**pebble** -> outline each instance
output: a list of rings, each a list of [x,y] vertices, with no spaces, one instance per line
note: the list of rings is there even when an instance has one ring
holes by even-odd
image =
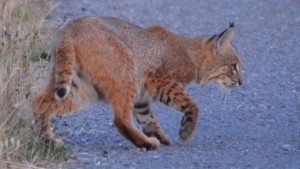
[[[216,142],[217,144],[221,144],[222,142],[222,140],[221,139],[217,139]]]
[[[107,158],[105,157],[108,157],[108,152],[107,151],[103,151],[103,155],[102,153],[103,157]]]
[[[153,155],[152,159],[153,158],[154,159],[158,159],[162,156],[160,155]]]
[[[285,144],[281,145],[282,150],[287,151],[292,151],[293,148],[292,145],[288,144]]]
[[[96,167],[97,166],[101,165],[101,162],[99,161],[96,163]]]

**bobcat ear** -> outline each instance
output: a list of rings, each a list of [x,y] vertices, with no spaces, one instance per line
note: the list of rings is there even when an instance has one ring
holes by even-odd
[[[214,36],[214,38],[213,43],[215,48],[218,48],[219,46],[224,44],[225,43],[230,42],[231,39],[233,35],[234,31],[234,22],[232,22],[229,24],[229,28],[228,28],[221,33],[219,34]]]

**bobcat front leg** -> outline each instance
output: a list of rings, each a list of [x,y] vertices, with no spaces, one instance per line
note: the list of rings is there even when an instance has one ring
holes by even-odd
[[[199,111],[196,105],[184,89],[180,84],[176,82],[171,80],[167,77],[159,77],[151,76],[147,79],[146,86],[148,91],[150,91],[155,99],[167,105],[171,106],[180,111],[184,113],[184,114],[181,121],[181,126],[179,132],[179,139],[184,142],[190,139],[192,135],[196,128],[198,120],[198,115]]]
[[[139,102],[134,105],[134,109],[133,112],[135,117],[137,121],[142,127],[143,133],[149,137],[153,136],[157,138],[160,142],[161,144],[170,145],[171,145],[171,141],[170,139],[164,132],[160,126],[160,125],[157,119],[151,110],[149,104],[146,102]]]

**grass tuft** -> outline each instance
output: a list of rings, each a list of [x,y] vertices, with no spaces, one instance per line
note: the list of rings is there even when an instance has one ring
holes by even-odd
[[[44,35],[40,32],[46,29],[43,24],[47,14],[54,6],[51,1],[29,0],[1,0],[0,3],[0,90],[0,168],[31,168],[44,167],[48,164],[54,161],[62,161],[66,160],[66,156],[67,150],[65,146],[56,145],[54,141],[46,145],[37,132],[33,130],[33,118],[31,106],[31,101],[35,95],[35,92],[38,91],[37,82],[45,77],[40,66],[46,65],[43,60],[49,60],[48,45],[41,40]]]

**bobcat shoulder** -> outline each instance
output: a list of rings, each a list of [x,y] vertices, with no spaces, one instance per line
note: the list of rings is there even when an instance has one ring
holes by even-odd
[[[183,112],[183,116],[180,124],[179,139],[183,141],[189,140],[196,128],[199,114],[199,110],[196,104],[184,89],[184,87],[194,81],[203,85],[213,82],[218,82],[223,89],[231,88],[242,84],[240,59],[235,49],[231,44],[231,37],[234,31],[233,23],[222,33],[211,36],[187,37],[176,35],[159,26],[153,26],[145,29],[120,19],[105,17],[83,17],[68,22],[60,29],[51,54],[54,64],[50,74],[50,78],[45,91],[33,101],[33,109],[36,120],[46,140],[53,139],[55,136],[50,129],[50,120],[53,115],[62,114],[74,111],[89,103],[105,99],[112,106],[115,118],[114,123],[119,132],[126,138],[138,147],[144,147],[149,150],[158,148],[160,144],[171,145],[171,140],[161,128],[158,120],[149,106],[151,102],[157,101]],[[133,115],[142,128],[142,133],[137,129],[132,121]]]

